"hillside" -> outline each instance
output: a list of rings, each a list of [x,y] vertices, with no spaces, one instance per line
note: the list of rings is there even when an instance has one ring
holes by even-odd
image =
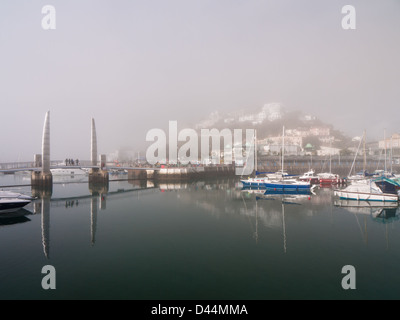
[[[354,147],[354,143],[351,138],[338,130],[334,129],[333,125],[325,123],[313,115],[306,114],[299,110],[287,110],[279,103],[266,104],[259,110],[243,110],[225,114],[214,112],[206,119],[196,124],[196,129],[209,128],[215,128],[220,130],[224,128],[232,129],[257,129],[257,139],[264,139],[270,137],[282,136],[282,127],[285,126],[286,135],[300,135],[316,128],[324,129],[326,133],[322,134],[316,133],[312,135],[303,134],[303,146],[310,143],[318,149],[322,145],[329,145],[335,148],[344,149]],[[322,135],[329,137],[321,140]]]

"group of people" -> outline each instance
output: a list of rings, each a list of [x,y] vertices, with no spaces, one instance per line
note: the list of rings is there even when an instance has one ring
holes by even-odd
[[[75,161],[72,159],[65,159],[65,164],[66,166],[70,165],[74,166],[75,165],[79,165],[79,161],[77,158]]]
[[[73,200],[71,201],[66,201],[65,204],[65,208],[72,207],[74,207],[74,205],[77,206],[79,205],[79,201],[77,199],[76,202]]]

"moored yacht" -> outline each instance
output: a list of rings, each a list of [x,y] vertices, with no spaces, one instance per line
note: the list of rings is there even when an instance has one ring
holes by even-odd
[[[18,210],[30,203],[33,199],[32,197],[17,193],[6,191],[0,191],[0,213],[11,212],[17,211]]]
[[[268,177],[256,177],[252,178],[249,178],[245,180],[240,180],[243,185],[243,187],[247,188],[248,187],[252,187],[265,188],[264,183],[268,181],[269,180]]]
[[[285,179],[281,180],[271,180],[264,183],[265,188],[268,190],[275,190],[273,191],[281,190],[285,191],[290,190],[295,191],[308,190],[308,192],[311,188],[311,185],[309,181],[300,181],[293,179]]]
[[[330,172],[328,173],[320,173],[316,175],[318,176],[320,185],[336,185],[345,184],[346,182],[346,180],[345,179],[341,179],[339,175],[338,174],[334,174]]]
[[[282,141],[282,160],[281,169],[278,174],[275,178],[271,178],[264,183],[264,185],[267,190],[280,191],[278,190],[286,191],[290,190],[293,192],[297,192],[303,190],[309,191],[311,187],[310,181],[300,181],[289,177],[284,169],[284,145],[285,129],[283,126]]]
[[[355,182],[343,189],[338,189],[334,190],[334,195],[339,197],[341,199],[353,200],[362,201],[371,201],[392,202],[396,202],[399,200],[399,196],[397,194],[389,193],[384,193],[380,187],[372,180],[360,180]]]
[[[78,167],[74,168],[56,168],[50,169],[51,172],[53,176],[70,176],[87,175],[88,173],[88,172]]]
[[[311,183],[309,184],[319,184],[319,179],[317,175],[316,176],[314,170],[309,170],[311,171],[306,172],[298,178],[301,181],[307,181]]]

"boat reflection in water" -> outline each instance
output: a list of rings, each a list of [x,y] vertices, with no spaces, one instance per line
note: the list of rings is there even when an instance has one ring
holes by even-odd
[[[0,227],[3,226],[12,225],[31,221],[32,220],[27,217],[27,215],[31,215],[33,213],[24,208],[22,208],[17,211],[12,212],[8,213],[4,213],[0,214]]]
[[[300,198],[308,196],[315,195],[314,189],[275,189],[277,190],[271,189],[266,189],[256,187],[252,187],[244,186],[242,189],[242,191],[259,195],[266,195],[264,196],[273,195],[279,195],[283,196],[288,195],[297,196],[298,194],[299,198]]]
[[[262,215],[264,215],[264,221],[266,215],[273,215],[280,220],[279,224],[282,229],[283,243],[283,252],[286,253],[287,249],[286,224],[285,219],[285,206],[297,205],[301,206],[307,201],[311,200],[311,195],[316,193],[309,189],[305,189],[293,190],[294,189],[280,190],[265,189],[254,187],[243,187],[241,191],[244,206],[247,214],[248,207],[244,198],[243,195],[253,195],[255,200],[255,227],[254,238],[258,241],[258,229],[259,207],[258,202],[265,200],[269,201],[268,208],[262,208]]]
[[[368,234],[367,221],[369,217],[373,224],[378,223],[384,224],[385,226],[386,250],[389,246],[388,224],[393,223],[400,219],[399,212],[399,206],[398,202],[385,202],[387,203],[377,202],[360,201],[352,200],[334,200],[334,206],[343,208],[347,211],[354,214],[358,226],[361,232],[363,239],[366,244],[368,243]],[[359,220],[359,216],[364,216],[364,228]]]
[[[357,214],[361,214],[370,215],[373,220],[382,222],[386,223],[394,221],[399,219],[399,204],[396,202],[384,202],[386,203],[370,201],[372,202],[365,201],[347,200],[335,200],[334,205],[338,207],[346,208],[347,211]]]

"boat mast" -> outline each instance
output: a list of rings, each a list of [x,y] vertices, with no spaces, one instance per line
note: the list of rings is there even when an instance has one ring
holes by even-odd
[[[390,146],[391,145],[390,160],[390,168],[391,172],[390,170],[391,174],[393,172],[392,167],[393,161],[392,157],[393,151],[393,139],[391,135],[391,142]]]
[[[387,153],[386,148],[387,150],[386,143],[386,129],[384,129],[384,148],[385,154],[384,169],[385,173],[386,173],[387,167],[387,162],[386,164],[387,158]]]
[[[283,178],[284,164],[284,138],[285,130],[283,125],[282,145],[282,162],[281,166],[282,166],[281,170],[282,176]]]
[[[353,171],[353,167],[355,171],[355,162],[360,148],[362,140],[360,138],[360,140],[355,156],[353,160],[353,162],[349,172],[349,175],[347,176],[350,176],[352,171]]]
[[[329,161],[329,173],[331,173],[331,160],[332,146],[332,141],[330,141],[330,145],[329,156],[330,163]]]
[[[364,129],[363,140],[363,174],[365,177],[366,169],[366,132]]]
[[[258,163],[257,158],[257,140],[256,129],[255,132],[254,137],[254,141],[255,151],[254,149],[255,155],[255,177],[257,174],[257,161]]]

